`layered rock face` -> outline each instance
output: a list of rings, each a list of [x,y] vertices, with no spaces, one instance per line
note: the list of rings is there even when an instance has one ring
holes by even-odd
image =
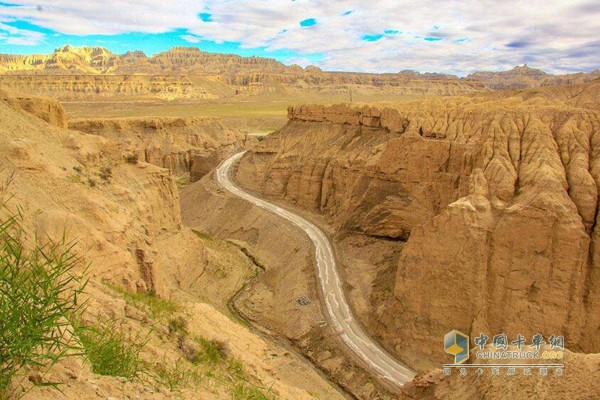
[[[125,153],[139,160],[162,167],[167,168],[174,174],[182,177],[184,181],[196,181],[206,174],[219,163],[223,156],[234,148],[242,147],[246,142],[246,135],[225,125],[217,118],[180,117],[150,117],[148,118],[99,119],[81,119],[70,122],[69,128],[105,137],[121,145]]]
[[[100,47],[74,47],[66,45],[51,53],[26,56],[12,55],[0,55],[0,86],[17,91],[39,95],[46,95],[70,100],[91,97],[125,96],[130,97],[150,97],[165,100],[179,99],[194,100],[210,100],[260,94],[347,94],[351,91],[356,94],[377,95],[454,95],[486,90],[481,83],[474,81],[467,82],[450,75],[407,73],[391,74],[372,74],[325,72],[315,67],[303,69],[297,65],[287,66],[273,59],[208,53],[195,48],[176,47],[170,50],[148,57],[142,52],[136,51],[118,55]]]
[[[10,90],[25,93],[50,96],[62,99],[76,100],[88,97],[103,98],[114,96],[137,97],[154,97],[158,99],[168,100],[178,98],[184,99],[207,100],[216,99],[225,95],[231,95],[234,91],[230,88],[216,82],[199,77],[192,78],[184,76],[155,76],[133,75],[101,75],[90,74],[86,75],[0,75],[0,86]]]
[[[368,317],[367,327],[410,365],[423,370],[446,360],[442,344],[443,335],[454,328],[472,335],[506,333],[510,336],[565,335],[571,351],[600,352],[600,284],[597,219],[600,172],[600,118],[599,107],[600,81],[589,84],[540,90],[410,102],[385,107],[305,106],[289,108],[289,124],[259,144],[241,163],[236,176],[242,185],[255,191],[325,215],[340,236],[357,233],[404,242],[398,262],[393,299],[384,305],[373,305],[379,315]]]
[[[209,53],[194,47],[176,47],[149,57],[140,51],[130,51],[124,54],[115,54],[102,47],[76,47],[65,45],[48,54],[22,55],[0,55],[0,85],[18,91],[72,99],[91,95],[110,96],[151,96],[163,99],[196,99],[207,100],[242,95],[265,93],[308,93],[315,94],[349,92],[385,95],[456,95],[485,90],[519,89],[579,83],[590,81],[600,76],[600,71],[562,75],[551,75],[525,65],[504,72],[475,72],[463,80],[453,75],[430,73],[423,74],[408,70],[397,73],[377,74],[325,72],[312,65],[304,69],[296,65],[287,66],[273,59]]]

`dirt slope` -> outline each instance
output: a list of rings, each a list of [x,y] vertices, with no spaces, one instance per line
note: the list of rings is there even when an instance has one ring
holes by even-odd
[[[84,318],[91,320],[115,321],[117,327],[134,335],[150,335],[143,357],[150,363],[162,362],[168,367],[187,362],[177,341],[165,324],[152,318],[112,289],[113,285],[140,295],[152,291],[162,298],[175,300],[185,312],[190,334],[222,341],[244,369],[248,382],[270,389],[277,397],[291,399],[321,397],[341,398],[338,392],[302,359],[258,335],[231,318],[226,306],[228,300],[255,272],[255,266],[237,247],[200,237],[181,224],[177,186],[169,171],[144,162],[133,164],[124,161],[122,144],[103,137],[62,129],[35,116],[47,117],[48,101],[31,98],[24,103],[18,99],[0,100],[0,179],[10,181],[11,204],[21,207],[26,238],[31,242],[36,238],[77,240],[76,251],[83,256],[82,267],[90,262],[88,294],[92,300]],[[92,374],[90,365],[78,359],[70,359],[40,378],[35,375],[31,380],[45,382],[63,382],[60,388],[67,398],[87,399],[125,396],[160,399],[173,398],[219,399],[230,396],[236,382],[207,377],[203,384],[191,387],[184,386],[181,393],[166,388],[150,389],[142,383]],[[63,398],[55,389],[40,387],[30,392],[27,398]]]

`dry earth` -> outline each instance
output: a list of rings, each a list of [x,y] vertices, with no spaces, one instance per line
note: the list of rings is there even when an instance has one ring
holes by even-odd
[[[59,391],[50,387],[36,387],[27,394],[27,399],[52,398],[90,399],[101,398],[151,398],[220,399],[231,396],[236,385],[250,385],[262,388],[281,399],[343,398],[339,391],[318,374],[310,364],[293,352],[263,337],[239,322],[227,308],[227,302],[257,271],[255,264],[236,246],[195,234],[181,223],[178,191],[173,177],[168,170],[141,161],[136,164],[126,162],[123,144],[103,137],[65,129],[66,120],[61,105],[52,100],[13,96],[3,92],[0,104],[0,160],[2,181],[10,180],[10,205],[22,208],[24,230],[29,243],[39,240],[78,240],[75,249],[82,257],[81,268],[90,262],[88,295],[91,302],[83,318],[90,321],[113,321],[118,329],[134,336],[147,336],[149,341],[141,355],[150,365],[160,359],[163,368],[180,368],[198,376],[199,384],[183,385],[175,391],[159,384],[101,376],[91,372],[89,363],[78,357],[61,363],[47,373],[33,371],[28,378],[36,382],[60,382]],[[167,321],[155,317],[139,304],[130,302],[127,292],[113,290],[115,286],[143,297],[149,290],[177,305],[179,316],[184,319],[190,336],[219,340],[244,370],[241,380],[223,377],[209,368],[195,366],[188,362],[179,339],[167,328]]]

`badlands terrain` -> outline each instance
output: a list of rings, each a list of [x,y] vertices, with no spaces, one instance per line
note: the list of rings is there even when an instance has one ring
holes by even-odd
[[[70,358],[47,370],[38,367],[26,372],[11,390],[27,389],[26,398],[342,399],[593,398],[600,396],[600,283],[597,224],[600,177],[600,73],[553,76],[524,65],[503,73],[477,72],[464,79],[446,75],[403,72],[382,75],[324,72],[314,67],[286,66],[273,60],[204,53],[196,49],[178,48],[149,57],[139,51],[117,56],[104,49],[63,47],[48,55],[0,56],[0,178],[8,209],[20,209],[25,242],[72,240],[88,275],[86,323],[110,325],[127,340],[146,342],[138,355],[143,374],[129,378],[103,375],[86,356]],[[350,350],[328,315],[318,277],[313,244],[309,237],[282,218],[233,194],[216,181],[214,171],[225,158],[245,150],[230,176],[244,191],[300,216],[321,228],[331,243],[346,298],[357,321],[375,342],[417,376],[400,389]],[[444,376],[440,368],[450,357],[443,350],[443,336],[454,328],[472,336],[482,333],[564,335],[567,341],[564,376]],[[60,382],[58,389],[39,383]]]

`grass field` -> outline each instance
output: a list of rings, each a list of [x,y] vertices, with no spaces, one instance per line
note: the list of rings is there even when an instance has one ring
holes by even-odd
[[[295,104],[318,103],[324,104],[347,103],[350,99],[347,93],[323,94],[310,93],[280,96],[273,94],[257,96],[246,96],[226,101],[186,101],[182,100],[168,101],[159,100],[155,98],[126,99],[121,97],[111,98],[103,98],[96,100],[83,100],[63,101],[64,106],[68,113],[70,118],[109,118],[162,116],[175,117],[187,117],[191,116],[208,117],[212,116],[221,118],[231,125],[247,132],[266,132],[276,130],[287,122],[287,109],[289,105]],[[363,96],[355,94],[353,100],[357,102],[368,102],[372,103],[394,101],[407,98],[395,96]]]

